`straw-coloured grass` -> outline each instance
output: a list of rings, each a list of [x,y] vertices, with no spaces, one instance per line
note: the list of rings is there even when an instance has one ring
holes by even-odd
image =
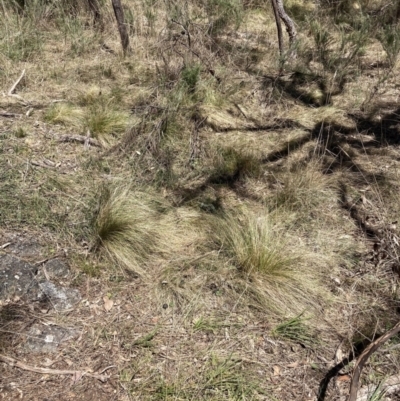
[[[301,311],[310,306],[314,305],[319,293],[318,274],[303,262],[306,258],[307,251],[298,246],[283,227],[285,216],[262,214],[258,216],[248,211],[238,214],[228,213],[213,224],[214,240],[219,248],[237,270],[237,283],[239,291],[244,291],[258,302],[279,313],[289,310]]]

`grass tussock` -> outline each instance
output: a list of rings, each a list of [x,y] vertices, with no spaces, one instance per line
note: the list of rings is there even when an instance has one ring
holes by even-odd
[[[335,181],[332,177],[322,173],[323,167],[319,161],[312,161],[304,165],[295,164],[293,167],[281,172],[275,176],[275,184],[276,190],[273,196],[267,201],[275,208],[283,207],[289,210],[298,211],[302,211],[308,213],[312,212],[320,204],[325,200],[335,196]]]
[[[48,109],[45,115],[45,120],[50,123],[55,124],[59,124],[74,127],[79,127],[83,118],[84,114],[83,110],[72,105],[68,103],[56,103]]]
[[[147,192],[134,191],[130,184],[112,187],[106,186],[101,190],[98,200],[98,206],[92,220],[93,249],[105,250],[108,256],[122,267],[145,276],[147,269],[154,263],[174,259],[178,260],[181,256],[179,249],[183,248],[188,252],[187,245],[195,241],[198,229],[193,226],[197,218],[193,213],[182,211],[173,213],[166,201]]]
[[[318,275],[303,263],[307,251],[295,245],[279,220],[284,219],[284,215],[270,215],[262,213],[258,216],[248,211],[239,214],[227,213],[224,217],[219,219],[212,224],[214,241],[233,267],[237,270],[238,286],[260,303],[279,314],[290,309],[303,310],[313,304],[318,296],[319,290]]]
[[[111,141],[112,137],[122,133],[126,131],[129,121],[129,116],[126,112],[116,109],[112,106],[98,102],[94,102],[84,108],[75,106],[67,103],[58,103],[50,107],[45,115],[45,120],[50,123],[55,124],[60,124],[70,128],[78,128],[82,134],[87,134],[88,130],[92,136],[105,144]],[[90,94],[84,99],[88,102],[92,101]]]
[[[258,176],[261,172],[261,165],[259,160],[254,153],[246,150],[229,147],[227,148],[218,149],[213,158],[213,170],[211,174],[210,180],[217,183],[234,181],[241,178]]]
[[[315,338],[312,334],[309,327],[308,328],[305,322],[306,320],[303,316],[303,312],[293,318],[286,320],[279,324],[273,329],[272,333],[276,338],[281,338],[305,345],[310,345],[315,342]]]
[[[117,187],[113,188],[103,187],[98,200],[98,206],[93,220],[94,240],[94,247],[104,249],[110,257],[124,267],[142,274],[153,255],[160,252],[160,244],[162,228],[161,218],[162,212],[157,208],[161,206],[148,194],[134,192],[128,187]]]
[[[233,259],[234,264],[243,274],[249,274],[258,273],[273,280],[286,279],[290,279],[292,267],[298,262],[297,257],[293,256],[289,256],[285,249],[285,244],[282,240],[277,232],[279,228],[275,227],[267,216],[262,216],[257,218],[247,214],[238,217],[231,215],[227,215],[221,223],[222,229],[221,231],[222,237],[221,245]]]
[[[110,135],[116,135],[125,132],[128,124],[129,117],[127,113],[115,110],[102,106],[91,106],[86,112],[84,119],[84,126],[94,137],[104,141],[107,141]]]

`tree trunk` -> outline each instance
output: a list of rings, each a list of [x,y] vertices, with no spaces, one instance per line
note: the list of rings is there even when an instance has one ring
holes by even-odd
[[[118,24],[118,28],[121,40],[121,42],[124,54],[125,55],[129,52],[130,48],[129,42],[129,38],[127,28],[124,22],[124,17],[122,5],[120,0],[112,0],[112,3],[116,19]]]

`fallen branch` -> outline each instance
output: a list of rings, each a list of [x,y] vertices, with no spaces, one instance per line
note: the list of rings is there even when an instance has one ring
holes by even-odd
[[[22,362],[10,357],[0,354],[0,361],[5,363],[12,367],[16,367],[25,370],[33,372],[42,374],[65,375],[73,375],[73,377],[79,377],[86,376],[94,378],[102,382],[106,382],[110,377],[109,375],[103,375],[104,372],[114,367],[115,366],[109,366],[102,370],[100,374],[96,374],[88,372],[89,369],[83,370],[61,370],[45,368],[37,367],[28,365]]]
[[[59,138],[60,143],[61,142],[78,142],[84,144],[98,147],[102,147],[99,141],[96,140],[87,136],[77,135],[64,135]]]
[[[400,320],[392,329],[388,331],[376,340],[371,343],[361,354],[357,360],[355,364],[354,371],[350,387],[350,391],[348,401],[357,401],[357,394],[359,383],[360,376],[363,368],[366,362],[370,355],[374,352],[384,343],[395,335],[400,332]]]

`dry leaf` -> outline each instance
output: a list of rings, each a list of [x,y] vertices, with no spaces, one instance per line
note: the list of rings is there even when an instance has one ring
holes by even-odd
[[[299,362],[297,361],[292,363],[291,363],[286,366],[289,368],[295,368],[299,366]]]
[[[274,376],[279,376],[281,372],[281,370],[279,366],[275,365],[273,366]]]
[[[114,304],[114,301],[110,299],[106,296],[104,297],[103,298],[104,304],[104,308],[107,312],[111,310]]]
[[[348,375],[341,375],[337,376],[337,381],[344,382],[350,381],[351,379],[352,378]]]

